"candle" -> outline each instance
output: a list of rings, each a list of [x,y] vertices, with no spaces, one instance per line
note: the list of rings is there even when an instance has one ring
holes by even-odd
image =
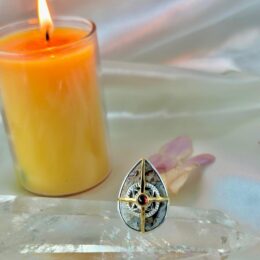
[[[37,20],[31,20],[10,25],[0,29],[0,84],[4,115],[16,163],[16,172],[21,183],[25,188],[33,193],[50,196],[61,196],[77,193],[88,189],[103,181],[109,173],[109,163],[106,140],[106,134],[97,76],[97,46],[95,25],[88,21],[80,19],[71,19],[62,18],[51,20],[46,2],[40,0],[38,5],[41,10],[40,17],[41,28],[39,30]]]

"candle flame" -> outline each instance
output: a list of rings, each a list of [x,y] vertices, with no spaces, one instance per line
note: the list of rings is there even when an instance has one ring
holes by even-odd
[[[49,41],[50,37],[51,32],[52,34],[53,28],[53,23],[49,9],[46,0],[38,0],[38,13],[39,23],[41,27],[41,29],[45,35],[47,41]]]

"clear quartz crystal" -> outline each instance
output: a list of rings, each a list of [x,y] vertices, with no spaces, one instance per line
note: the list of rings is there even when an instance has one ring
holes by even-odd
[[[122,222],[117,212],[117,203],[80,200],[70,199],[36,198],[9,196],[0,196],[0,259],[104,259],[145,259],[170,259],[174,258],[197,259],[218,259],[226,256],[241,249],[246,249],[260,242],[258,238],[242,231],[236,222],[226,215],[218,211],[179,207],[170,207],[165,223],[157,229],[149,233],[142,234],[131,230]]]

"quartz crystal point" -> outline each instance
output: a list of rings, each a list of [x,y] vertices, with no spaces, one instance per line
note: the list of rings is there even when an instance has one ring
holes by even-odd
[[[179,207],[169,207],[167,217],[164,224],[154,231],[143,234],[133,231],[121,222],[117,213],[116,202],[105,202],[68,199],[38,198],[7,196],[0,196],[0,259],[87,259],[100,259],[142,259],[145,255],[145,259],[167,259],[180,258],[209,259],[219,259],[239,250],[244,250],[259,243],[259,238],[243,231],[236,222],[226,215],[219,211]]]

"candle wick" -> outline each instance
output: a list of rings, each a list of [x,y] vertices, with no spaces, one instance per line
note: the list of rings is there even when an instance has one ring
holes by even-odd
[[[46,32],[45,38],[46,36],[46,41],[49,42],[50,38],[50,36],[48,30]]]

